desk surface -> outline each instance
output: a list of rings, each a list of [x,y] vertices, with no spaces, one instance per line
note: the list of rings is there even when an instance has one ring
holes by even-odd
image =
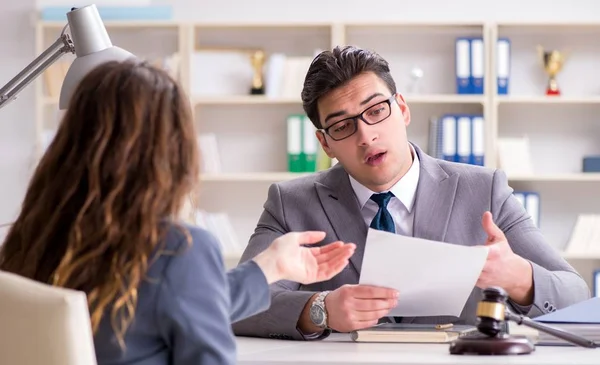
[[[292,341],[238,337],[238,364],[284,364],[288,365],[309,364],[313,365],[322,364],[378,364],[433,365],[470,364],[485,365],[502,364],[506,365],[517,364],[558,365],[570,364],[587,365],[600,365],[600,349],[590,349],[566,346],[560,347],[537,346],[533,353],[526,355],[500,356],[480,356],[450,355],[448,344],[400,344],[378,343],[353,343],[347,334],[333,334],[329,338],[319,341]]]

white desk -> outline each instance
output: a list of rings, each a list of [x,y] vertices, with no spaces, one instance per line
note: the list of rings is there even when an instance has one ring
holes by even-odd
[[[486,365],[501,364],[505,365],[518,364],[555,365],[575,364],[580,365],[600,365],[600,349],[589,349],[574,347],[554,347],[538,346],[534,352],[528,355],[498,356],[480,356],[450,355],[448,345],[426,344],[353,343],[345,334],[333,334],[327,339],[320,341],[292,341],[237,337],[239,365],[277,364],[293,365],[306,364],[314,365],[323,364],[398,364],[409,365],[469,364]]]

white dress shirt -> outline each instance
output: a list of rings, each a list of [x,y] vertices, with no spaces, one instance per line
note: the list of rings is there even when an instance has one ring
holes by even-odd
[[[410,146],[412,155],[413,155],[413,163],[405,175],[394,185],[389,189],[395,195],[390,200],[387,207],[394,221],[396,233],[412,237],[413,231],[414,212],[413,207],[420,174],[420,165],[418,157],[411,144]],[[351,185],[361,207],[361,212],[366,225],[370,226],[372,220],[379,209],[378,204],[369,198],[376,193],[362,185],[351,176],[349,176]]]

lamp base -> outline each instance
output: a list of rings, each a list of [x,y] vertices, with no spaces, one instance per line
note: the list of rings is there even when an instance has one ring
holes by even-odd
[[[481,336],[464,337],[453,341],[450,345],[450,353],[456,355],[516,355],[529,354],[534,351],[535,347],[527,337],[523,336],[500,335],[496,337],[490,337],[482,334]]]

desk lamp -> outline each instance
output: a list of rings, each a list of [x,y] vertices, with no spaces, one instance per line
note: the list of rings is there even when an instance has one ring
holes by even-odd
[[[46,69],[65,54],[73,52],[76,56],[67,73],[62,85],[59,101],[59,109],[63,110],[67,108],[71,96],[80,81],[87,73],[100,64],[109,61],[121,61],[135,56],[120,48],[113,46],[95,5],[91,4],[80,8],[73,8],[67,14],[68,23],[57,40],[2,88],[0,90],[0,109],[16,98],[17,94],[21,91]],[[68,26],[71,31],[71,35],[64,33]]]
[[[474,336],[466,336],[454,341],[450,344],[450,353],[457,355],[465,354],[484,355],[518,355],[531,353],[535,348],[526,336],[512,336],[502,331],[505,320],[515,321],[518,325],[523,325],[533,328],[569,342],[575,345],[587,348],[593,348],[600,347],[600,344],[594,342],[569,332],[534,321],[526,317],[512,313],[506,308],[507,294],[502,288],[490,287],[483,290],[483,299],[478,303],[477,312],[477,328],[479,333]]]

